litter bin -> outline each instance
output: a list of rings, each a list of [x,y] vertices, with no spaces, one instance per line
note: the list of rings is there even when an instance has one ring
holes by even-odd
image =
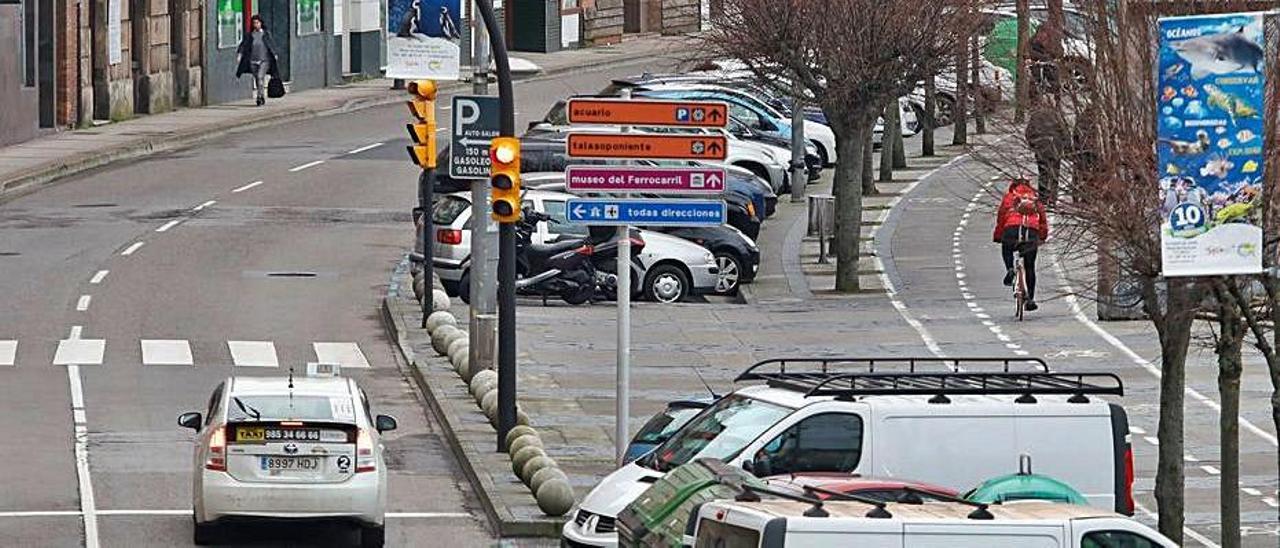
[[[834,196],[827,194],[810,194],[808,198],[808,226],[807,235],[812,237],[821,235],[829,237],[835,234],[835,207]]]

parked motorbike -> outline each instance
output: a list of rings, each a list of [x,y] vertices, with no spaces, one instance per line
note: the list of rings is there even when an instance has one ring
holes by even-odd
[[[520,221],[516,223],[518,276],[516,288],[518,294],[541,296],[545,302],[549,296],[557,296],[569,304],[577,305],[617,292],[616,260],[619,243],[614,230],[593,228],[588,237],[571,239],[547,244],[538,244],[531,242],[538,222],[559,223],[548,215],[526,207]],[[631,235],[633,271],[640,270],[638,256],[645,244],[636,230]]]

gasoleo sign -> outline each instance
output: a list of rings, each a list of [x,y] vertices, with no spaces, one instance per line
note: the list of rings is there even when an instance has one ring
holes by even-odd
[[[658,159],[723,160],[727,157],[727,139],[722,135],[682,135],[629,133],[625,134],[573,133],[568,136],[568,156],[578,158]]]
[[[728,120],[728,108],[726,103],[710,101],[634,100],[612,99],[593,99],[570,99],[567,106],[568,119],[571,124],[593,124],[692,127],[726,127]]]

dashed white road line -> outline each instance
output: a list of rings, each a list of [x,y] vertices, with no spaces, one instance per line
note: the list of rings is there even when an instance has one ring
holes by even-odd
[[[181,223],[183,221],[180,219],[175,219],[167,222],[156,229],[155,232],[160,233],[165,232]]]
[[[350,155],[357,154],[382,146],[384,143],[380,142],[376,142],[369,145],[364,146],[348,151],[346,154]]]
[[[238,193],[246,191],[263,184],[265,181],[259,180],[247,184],[232,190],[231,193]]]
[[[192,212],[198,212],[217,203],[217,200],[210,200],[196,206],[191,209]]]
[[[14,340],[0,340],[0,366],[14,366],[16,363],[16,354],[18,341]]]
[[[1208,465],[1203,465],[1199,467],[1205,472],[1211,475],[1220,475],[1220,470],[1214,466]]]
[[[87,311],[90,305],[92,297],[91,295],[83,295],[79,297],[77,302],[76,309],[78,311]]]
[[[1280,507],[1280,502],[1278,502],[1276,498],[1272,497],[1262,498],[1262,502],[1271,507],[1276,508]]]
[[[1240,490],[1248,495],[1253,496],[1261,496],[1261,491],[1255,488],[1248,487],[1244,487]]]
[[[1208,548],[1220,548],[1222,547],[1203,535],[1184,525],[1183,533],[1188,537],[1198,542],[1202,545]],[[1140,504],[1135,504],[1136,509],[1154,520],[1158,519],[1158,515],[1153,511]]]
[[[109,272],[108,270],[98,270],[90,280],[89,283],[94,285],[99,284],[105,279]]]
[[[71,363],[67,367],[67,371],[74,424],[74,449],[80,504],[86,548],[100,548],[95,500],[88,459],[88,438],[82,381],[78,364]],[[79,326],[72,326],[69,337],[70,340],[80,340],[83,328]]]
[[[145,244],[145,242],[140,241],[132,244],[125,249],[121,253],[122,256],[130,256]]]
[[[1153,446],[1157,446],[1159,445],[1159,441],[1157,437],[1151,436],[1145,436],[1143,439]]]
[[[297,172],[317,166],[322,164],[326,161],[322,160],[314,161],[299,165],[289,169],[288,172]]]

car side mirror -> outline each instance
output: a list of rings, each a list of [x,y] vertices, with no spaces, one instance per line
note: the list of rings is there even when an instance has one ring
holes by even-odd
[[[202,423],[202,414],[198,412],[187,412],[181,414],[178,418],[178,424],[183,427],[189,428],[196,431],[200,430]]]
[[[377,415],[375,419],[375,427],[378,432],[383,432],[395,430],[399,427],[397,421],[393,416],[385,415]]]

